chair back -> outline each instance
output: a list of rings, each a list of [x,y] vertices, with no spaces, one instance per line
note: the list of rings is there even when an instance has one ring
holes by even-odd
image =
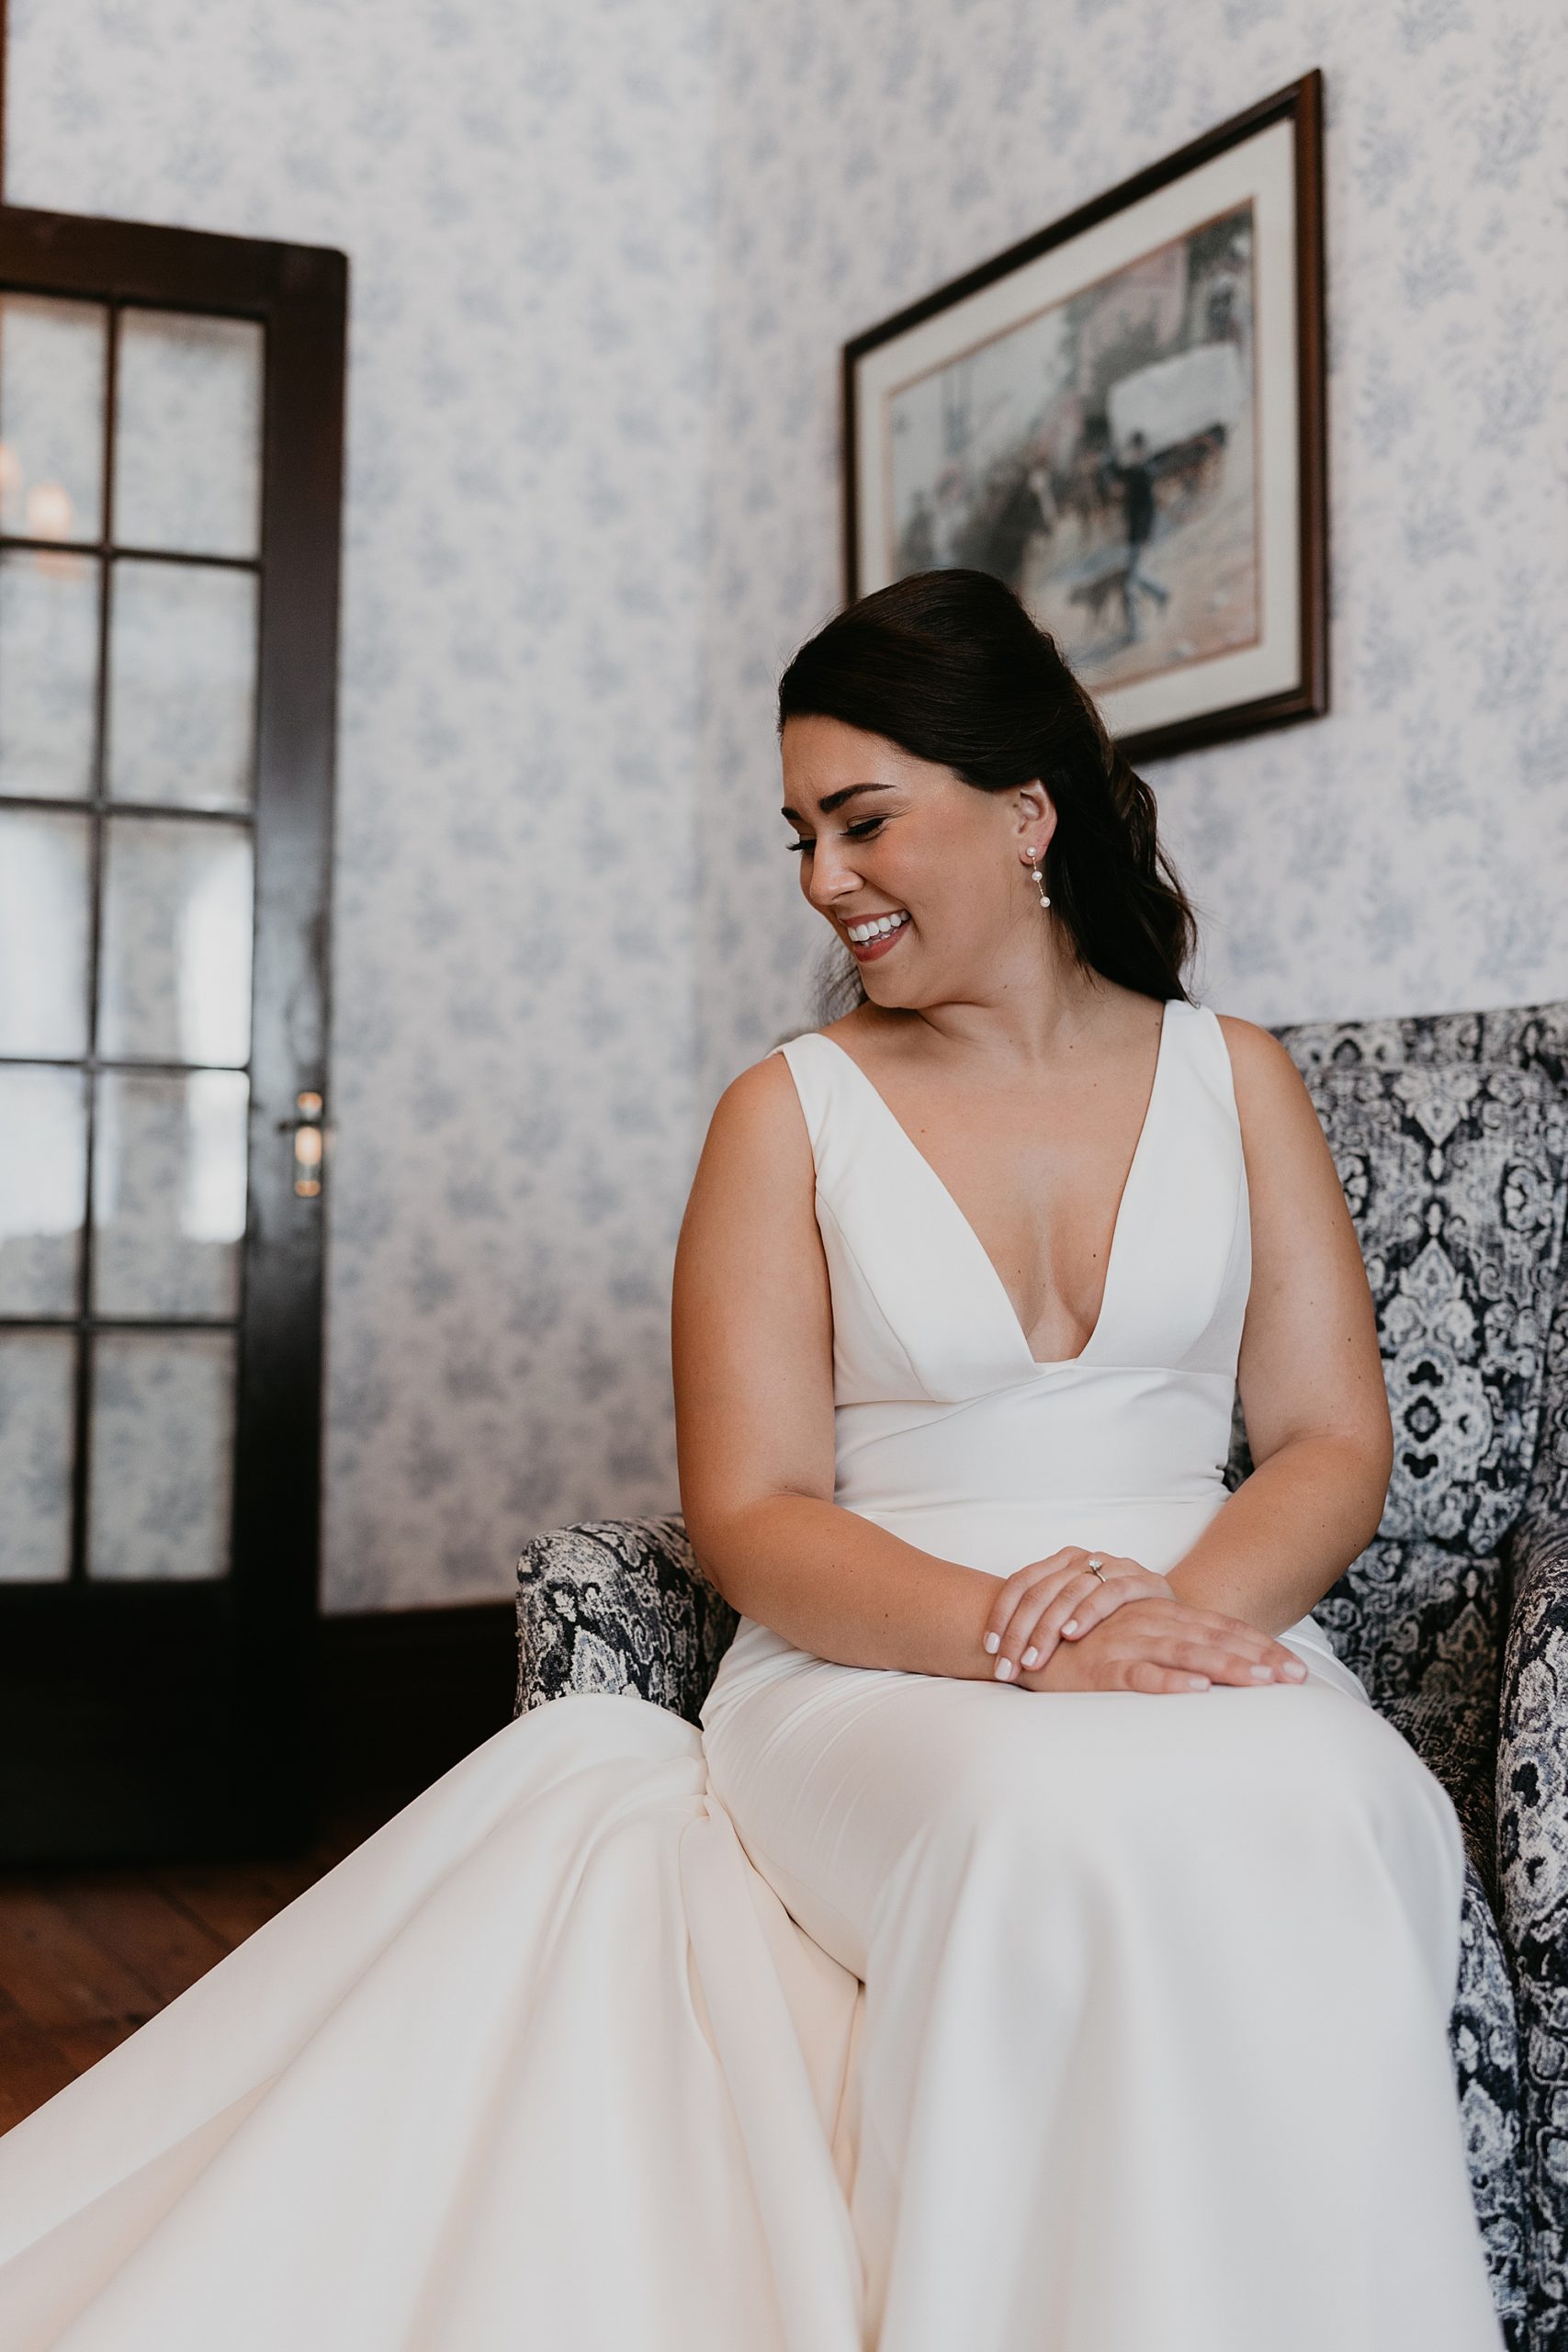
[[[1552,1450],[1568,1440],[1568,1308],[1562,1279],[1564,1211],[1568,1194],[1568,1001],[1492,1012],[1286,1025],[1273,1029],[1301,1071],[1327,1137],[1356,1227],[1373,1295],[1394,1435],[1394,1464],[1379,1532],[1314,1612],[1374,1700],[1428,1754],[1445,1739],[1466,1749],[1442,1774],[1451,1786],[1484,1777],[1494,1746],[1506,1599],[1506,1539],[1527,1507],[1547,1430]],[[1234,1487],[1252,1468],[1238,1399],[1225,1482]],[[1547,1371],[1554,1317],[1558,1320],[1557,1372]]]

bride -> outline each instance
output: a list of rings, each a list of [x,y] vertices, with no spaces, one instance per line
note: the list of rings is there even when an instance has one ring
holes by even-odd
[[[854,957],[855,1002],[742,1071],[714,1110],[676,1252],[672,1345],[682,1504],[700,1566],[741,1615],[697,1726],[624,1692],[571,1692],[507,1725],[109,2056],[0,2141],[0,2346],[23,2352],[1497,2352],[1446,2037],[1457,1972],[1462,1847],[1447,1794],[1333,1653],[1310,1612],[1378,1526],[1392,1448],[1370,1293],[1331,1157],[1294,1065],[1268,1033],[1187,996],[1194,917],[1156,843],[1154,800],[1012,592],[983,573],[920,573],[851,605],[795,654],[779,688],[785,814],[807,900]],[[1257,1470],[1233,1495],[1222,1481],[1238,1391]]]

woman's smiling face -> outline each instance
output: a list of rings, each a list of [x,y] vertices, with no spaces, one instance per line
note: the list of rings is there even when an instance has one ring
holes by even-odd
[[[854,955],[866,995],[881,1005],[912,1007],[995,989],[1011,942],[1035,956],[1043,944],[1038,902],[1022,853],[1026,847],[1043,854],[1055,824],[1053,805],[1037,782],[994,793],[972,787],[947,767],[919,760],[886,740],[829,718],[802,715],[785,722],[782,742],[785,819],[796,829],[802,892]],[[899,917],[892,928],[857,940],[863,925]]]

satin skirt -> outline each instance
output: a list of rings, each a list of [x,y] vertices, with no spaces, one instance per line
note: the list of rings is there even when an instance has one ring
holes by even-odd
[[[1393,1727],[1317,1670],[1298,1689],[1056,1695],[829,1664],[776,1644],[727,1657],[698,1728],[627,1695],[563,1697],[500,1731],[85,2075],[0,2140],[0,2347],[14,2352],[1496,2352],[1500,2343],[1470,2199],[1446,2031],[1457,1966],[1462,1846],[1449,1799]]]
[[[840,2132],[854,2164],[846,2187],[863,2271],[863,2341],[885,2352],[1498,2352],[1502,2344],[1471,2193],[1447,2031],[1457,1980],[1464,1855],[1452,1802],[1313,1628],[1280,1637],[1309,1667],[1306,1683],[1179,1694],[1031,1693],[1011,1686],[846,1668],[804,1656],[764,1631],[726,1658],[702,1716],[711,1781],[753,1862],[802,1928],[864,1986]]]

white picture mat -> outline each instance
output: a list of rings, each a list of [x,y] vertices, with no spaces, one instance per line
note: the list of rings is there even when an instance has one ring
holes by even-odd
[[[1285,691],[1300,683],[1300,560],[1297,463],[1298,405],[1295,281],[1294,124],[1287,119],[1269,126],[1179,179],[864,355],[854,366],[859,438],[856,529],[860,594],[889,583],[886,453],[891,401],[907,384],[1128,266],[1151,251],[1251,199],[1254,205],[1254,329],[1260,637],[1252,646],[1194,662],[1172,672],[1095,694],[1108,726],[1118,737]]]

